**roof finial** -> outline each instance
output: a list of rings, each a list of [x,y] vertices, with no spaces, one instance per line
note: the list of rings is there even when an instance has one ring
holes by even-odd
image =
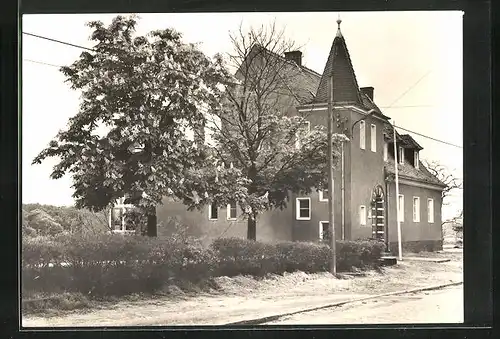
[[[336,36],[338,37],[342,37],[342,35],[340,29],[340,25],[342,22],[342,20],[340,18],[340,12],[338,15],[338,18],[336,22],[337,22],[338,26],[338,28]]]

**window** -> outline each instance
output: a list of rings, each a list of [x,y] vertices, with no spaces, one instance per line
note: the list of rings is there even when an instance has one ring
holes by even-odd
[[[370,133],[371,141],[371,150],[372,152],[376,152],[376,125],[372,124],[371,127],[371,135]]]
[[[304,138],[310,131],[310,122],[308,121],[304,121],[299,127],[296,133],[295,142],[295,146],[297,149],[301,148],[302,144],[302,138]]]
[[[364,121],[360,121],[360,147],[361,149],[365,149],[365,140],[366,136],[365,127],[365,123]]]
[[[320,190],[319,193],[319,201],[322,202],[327,202],[328,200],[328,189],[324,189],[326,190]]]
[[[136,224],[132,219],[128,218],[128,213],[134,209],[134,205],[130,204],[125,204],[125,199],[126,198],[122,197],[116,200],[116,204],[109,210],[108,222],[112,232],[124,233],[128,233],[135,232],[136,228]]]
[[[237,216],[237,207],[236,202],[231,202],[231,203],[227,205],[227,220],[236,220]]]
[[[311,219],[310,198],[297,198],[296,201],[296,219],[299,220],[309,220]]]
[[[319,239],[322,240],[328,240],[329,238],[329,222],[327,221],[320,221],[319,224]]]
[[[399,197],[399,221],[404,222],[404,195],[400,194]]]
[[[367,222],[366,213],[366,206],[362,205],[361,205],[359,209],[359,215],[360,225],[362,226],[366,226]]]
[[[403,147],[399,147],[399,153],[398,151],[399,155],[398,153],[399,157],[399,162],[400,164],[404,164],[404,149]]]
[[[420,222],[420,198],[418,197],[413,197],[413,222]]]
[[[414,166],[417,170],[419,167],[419,153],[418,151],[414,151]]]
[[[434,223],[434,200],[432,199],[428,199],[427,203],[428,221],[430,223]]]
[[[210,204],[209,207],[209,219],[212,220],[217,220],[218,218],[218,208],[216,204]]]
[[[328,201],[328,190],[320,190],[319,193],[319,201],[324,202]]]
[[[383,160],[386,161],[388,160],[388,143],[386,142],[384,142],[383,153]]]

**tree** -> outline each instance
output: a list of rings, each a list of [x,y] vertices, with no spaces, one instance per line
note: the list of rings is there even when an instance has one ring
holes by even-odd
[[[463,189],[463,181],[455,176],[443,165],[436,161],[423,161],[423,162],[425,166],[429,171],[433,175],[442,182],[446,186],[442,192],[442,198],[443,200],[450,195],[451,191],[458,189]]]
[[[57,179],[68,173],[72,175],[76,208],[89,208],[95,211],[103,210],[119,198],[126,197],[126,202],[140,207],[147,217],[147,234],[152,237],[157,235],[156,216],[156,205],[160,204],[163,197],[174,191],[183,191],[178,186],[183,172],[205,158],[203,147],[197,147],[198,140],[191,140],[186,134],[186,129],[198,129],[203,126],[204,114],[200,108],[215,109],[219,104],[220,91],[217,85],[220,81],[219,61],[207,58],[195,45],[183,43],[181,34],[172,29],[154,31],[145,36],[135,36],[136,17],[117,16],[107,28],[101,21],[92,21],[88,25],[92,30],[90,40],[96,43],[92,51],[86,51],[70,66],[60,68],[73,89],[81,91],[82,96],[79,112],[69,120],[68,129],[59,132],[54,140],[33,160],[34,164],[41,163],[45,158],[56,157],[60,160],[53,168],[51,178]]]
[[[215,168],[207,162],[207,167],[189,172],[185,179],[195,196],[183,196],[184,202],[190,209],[211,203],[220,206],[235,202],[240,206],[247,221],[247,238],[256,241],[257,216],[265,210],[285,207],[291,193],[310,193],[315,186],[319,190],[327,185],[327,135],[324,127],[318,126],[309,131],[302,129],[307,116],[300,116],[295,113],[295,107],[303,99],[296,83],[297,77],[303,70],[292,62],[282,57],[286,52],[294,49],[294,43],[284,38],[284,32],[277,30],[273,23],[270,27],[252,28],[246,33],[242,28],[230,37],[235,51],[228,56],[229,65],[237,70],[234,77],[228,71],[225,82],[224,101],[221,109],[213,112],[206,126],[214,142],[211,155],[207,160],[219,165]],[[338,160],[340,143],[344,136],[334,135],[334,157]]]
[[[40,209],[36,209],[28,213],[27,217],[27,221],[26,230],[32,234],[31,229],[36,231],[37,235],[55,235],[60,233],[64,231],[64,228],[57,222],[46,212]]]

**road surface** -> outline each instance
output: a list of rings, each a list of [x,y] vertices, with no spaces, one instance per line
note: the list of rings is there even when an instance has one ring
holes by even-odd
[[[386,297],[376,300],[368,300],[339,307],[326,309],[293,315],[267,324],[282,325],[354,324],[396,324],[401,323],[405,324],[426,323],[463,323],[463,285],[459,285],[440,290],[428,291],[414,294]]]

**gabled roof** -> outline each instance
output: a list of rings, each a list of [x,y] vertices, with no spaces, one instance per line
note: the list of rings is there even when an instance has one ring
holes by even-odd
[[[430,173],[422,162],[419,162],[419,169],[416,168],[411,164],[406,161],[404,164],[398,164],[398,176],[401,178],[419,182],[433,184],[443,188],[447,186],[432,174]],[[384,166],[386,174],[393,176],[395,175],[395,169],[394,158],[390,155],[388,159],[385,163]]]
[[[409,148],[413,149],[422,150],[423,148],[415,141],[411,135],[407,134],[399,134],[396,130],[396,141],[398,145],[404,148]],[[392,143],[394,139],[393,130],[394,130],[391,124],[387,123],[385,124],[384,125],[384,138],[387,142]]]
[[[424,149],[408,134],[403,134],[405,135],[401,135],[402,143],[402,147],[420,150]]]
[[[363,102],[350,57],[345,40],[340,31],[340,19],[337,22],[339,26],[336,37],[333,42],[316,94],[313,103],[328,102],[329,82],[330,77],[333,76],[333,101],[338,102],[356,104],[363,106]]]
[[[269,56],[271,56],[283,61],[284,63],[283,73],[288,72],[289,74],[293,74],[293,77],[286,77],[287,81],[286,86],[291,95],[295,97],[300,105],[312,101],[319,85],[321,77],[320,74],[302,65],[298,66],[295,62],[273,52],[257,44],[256,44],[250,49],[249,56],[256,53],[264,53]],[[236,74],[238,74],[240,70],[238,70]]]

